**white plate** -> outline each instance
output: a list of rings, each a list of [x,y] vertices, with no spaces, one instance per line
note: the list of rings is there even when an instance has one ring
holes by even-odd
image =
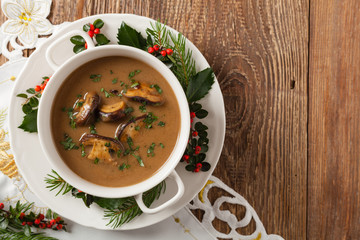
[[[106,23],[101,31],[111,40],[111,44],[117,44],[116,33],[122,21],[141,32],[145,37],[145,30],[154,20],[136,15],[122,14],[105,14],[87,17],[76,21],[68,25],[56,34],[52,36],[32,54],[22,72],[17,78],[11,98],[9,117],[10,135],[11,144],[19,170],[33,193],[52,209],[64,217],[83,225],[100,229],[112,229],[106,225],[109,220],[103,219],[103,209],[94,204],[88,209],[80,199],[75,199],[71,194],[55,196],[55,192],[50,192],[46,187],[44,180],[47,174],[51,173],[51,168],[43,153],[36,133],[27,133],[18,128],[22,121],[24,115],[21,109],[22,99],[15,96],[27,89],[39,84],[43,76],[50,76],[53,72],[44,57],[47,48],[55,38],[69,31],[77,29],[81,30],[83,25],[100,18]],[[137,229],[154,224],[170,216],[189,203],[203,187],[213,171],[220,157],[225,135],[225,112],[223,98],[217,79],[209,94],[201,102],[210,115],[203,122],[209,127],[209,149],[206,160],[213,166],[208,172],[193,173],[185,171],[185,163],[179,163],[176,170],[185,184],[185,192],[182,198],[172,206],[158,213],[150,215],[144,213],[129,223],[123,225],[119,230]],[[55,57],[60,63],[74,55],[70,41],[66,41],[54,50]],[[191,42],[187,40],[187,47],[191,49],[197,65],[197,72],[209,66],[205,58]],[[167,190],[153,206],[171,197],[175,193],[174,184],[167,180]]]

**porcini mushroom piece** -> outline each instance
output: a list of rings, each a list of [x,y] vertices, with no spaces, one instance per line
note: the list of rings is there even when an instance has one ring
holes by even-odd
[[[162,96],[158,94],[157,90],[155,88],[151,88],[147,85],[143,83],[139,84],[136,88],[128,89],[123,95],[135,101],[144,103],[151,105],[161,105],[165,102]]]
[[[117,165],[116,161],[112,158],[111,153],[112,152],[116,153],[117,151],[122,150],[124,149],[122,144],[118,141],[116,139],[96,134],[90,134],[84,133],[81,137],[79,141],[85,146],[93,146],[91,151],[88,155],[87,158],[93,160],[98,159],[103,161],[107,163],[110,163],[114,165]]]
[[[121,141],[122,142],[126,142],[128,137],[134,138],[138,133],[140,131],[136,130],[136,127],[141,127],[145,125],[145,124],[142,120],[146,118],[147,114],[143,114],[145,115],[142,115],[133,119],[131,119],[126,123],[120,124],[117,128],[115,132],[115,137]]]
[[[76,117],[75,121],[77,125],[82,126],[89,124],[91,124],[95,119],[95,113],[97,109],[100,102],[100,96],[95,92],[89,92],[84,96],[85,100],[83,101],[79,100],[79,102],[82,102],[82,104],[77,114],[76,113]]]
[[[118,102],[113,104],[107,105],[102,105],[99,109],[99,111],[100,119],[105,122],[112,122],[116,121],[120,119],[126,115],[125,112],[126,105],[124,101],[120,101]]]

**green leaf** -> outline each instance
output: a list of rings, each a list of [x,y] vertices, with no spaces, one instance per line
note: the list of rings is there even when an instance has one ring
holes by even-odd
[[[100,45],[105,45],[109,43],[111,41],[103,34],[97,34],[95,38],[96,38],[97,43]]]
[[[85,40],[82,36],[78,35],[74,36],[73,35],[70,39],[71,42],[76,45],[85,45],[86,41]]]
[[[211,87],[214,82],[214,76],[213,71],[211,68],[207,68],[200,72],[199,72],[190,80],[186,93],[187,98],[190,103],[193,102],[197,101],[201,99],[208,93],[211,88]]]
[[[86,24],[84,26],[83,24],[83,29],[86,33],[87,32],[90,30],[90,24]]]
[[[141,34],[131,27],[129,26],[124,22],[123,21],[118,31],[117,37],[119,46],[120,45],[126,45],[134,47],[141,49],[144,49],[146,46],[146,40]]]
[[[26,103],[28,104],[24,104],[22,107],[22,111],[26,114],[30,113],[32,110],[32,106],[31,108],[30,103]]]
[[[85,50],[85,46],[83,45],[75,45],[73,49],[73,51],[76,55],[77,54]]]
[[[22,124],[18,127],[20,128],[27,132],[33,133],[31,132],[37,132],[37,114],[38,110],[36,109],[30,112],[25,115]]]
[[[200,122],[197,122],[195,125],[195,130],[199,132],[202,131],[204,131],[208,129],[208,127]]]
[[[191,172],[195,170],[196,167],[193,165],[188,165],[184,168],[188,171],[192,171]]]
[[[195,113],[195,114],[197,118],[201,119],[205,118],[208,114],[208,112],[206,110],[202,109],[198,111]]]
[[[7,218],[3,219],[0,223],[0,229],[6,229],[8,227],[9,223],[9,219]]]
[[[17,97],[26,98],[27,98],[27,95],[22,93],[23,94],[18,94]]]
[[[108,209],[109,210],[113,210],[119,208],[126,200],[126,198],[106,198],[94,197],[94,202],[100,206],[102,208]]]
[[[97,28],[101,29],[103,27],[104,23],[101,19],[96,19],[98,20],[95,20],[93,24],[95,28]]]
[[[29,225],[25,225],[24,230],[24,232],[25,236],[29,237],[31,234],[31,230]]]
[[[205,171],[204,172],[208,171],[211,167],[211,165],[207,162],[202,162],[202,166],[201,171]]]
[[[26,92],[31,94],[35,94],[35,89],[34,88],[30,88],[26,90]]]
[[[202,107],[202,105],[198,103],[194,103],[190,105],[190,110],[193,112],[195,112],[201,109]]]
[[[32,97],[32,99],[31,97],[29,103],[32,108],[37,107],[39,103],[39,101],[36,97]]]

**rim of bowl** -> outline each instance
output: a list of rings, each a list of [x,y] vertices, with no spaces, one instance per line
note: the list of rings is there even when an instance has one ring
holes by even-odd
[[[42,96],[39,104],[38,119],[38,130],[41,146],[52,168],[66,181],[73,186],[87,193],[100,197],[113,198],[117,198],[133,196],[144,192],[155,186],[165,179],[175,168],[179,162],[187,145],[187,142],[190,131],[190,123],[188,103],[184,92],[181,85],[178,80],[168,67],[158,59],[144,51],[133,47],[120,45],[108,45],[106,46],[101,46],[86,50],[66,60],[55,72],[52,76]],[[175,94],[180,111],[180,129],[175,147],[166,161],[153,175],[145,180],[135,184],[123,187],[109,187],[96,184],[82,178],[72,171],[61,158],[55,146],[51,130],[51,108],[58,89],[71,73],[81,66],[93,60],[104,57],[109,57],[112,56],[129,57],[140,61],[150,66],[161,74],[169,84]]]

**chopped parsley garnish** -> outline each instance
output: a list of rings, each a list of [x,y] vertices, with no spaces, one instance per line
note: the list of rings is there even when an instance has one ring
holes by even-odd
[[[131,81],[133,77],[141,72],[141,70],[135,70],[131,72],[130,72],[128,76],[128,77]]]
[[[127,115],[134,111],[135,110],[131,107],[126,107],[124,111],[126,115]]]
[[[133,153],[130,154],[136,158],[138,162],[141,167],[144,167],[144,164],[140,156],[137,155]]]
[[[118,158],[120,158],[122,151],[121,149],[116,152],[118,153],[116,153]]]
[[[99,82],[101,79],[102,75],[100,74],[92,74],[91,73],[90,78],[93,82]]]
[[[111,146],[110,142],[108,142],[104,144],[106,147],[110,147]]]
[[[110,70],[110,74],[113,74],[113,72],[114,71]]]
[[[137,82],[135,82],[129,87],[134,88],[136,87],[140,84]]]
[[[128,137],[127,140],[127,142],[129,146],[130,150],[134,150],[132,148],[134,144],[133,145],[133,141],[131,137]]]
[[[112,84],[116,84],[118,82],[118,78],[114,78],[112,81]]]
[[[153,157],[155,154],[154,153],[154,149],[156,145],[155,143],[152,143],[148,149],[147,151],[147,155],[148,157],[151,156]]]
[[[128,164],[122,163],[124,164],[119,165],[118,169],[122,171],[125,169],[129,169],[130,167],[130,165]]]
[[[69,136],[69,135],[65,133],[64,136],[64,141],[61,141],[61,143],[64,147],[65,151],[66,150],[78,149],[80,147],[76,146],[76,143],[72,141],[74,140]]]
[[[161,121],[158,123],[158,126],[162,126],[161,127],[165,126],[165,122]]]
[[[153,121],[154,122],[158,120],[158,117],[152,114],[154,113],[151,112],[149,113],[148,113],[146,117],[143,121],[146,125],[145,127],[148,129],[152,128]]]
[[[103,88],[101,88],[100,91],[104,93],[106,98],[108,98],[116,95],[114,95],[114,94],[107,91]]]
[[[150,88],[154,88],[158,91],[157,92],[161,94],[163,92],[161,88],[156,84],[152,84],[151,86],[150,84]]]
[[[83,101],[78,101],[76,104],[77,107],[82,107],[84,103]]]
[[[81,156],[84,157],[86,156],[85,150],[85,146],[82,144],[80,144],[81,148]]]
[[[123,154],[123,156],[125,156],[129,155],[130,151],[130,149],[126,149]]]
[[[139,106],[139,110],[143,113],[145,113],[147,111],[146,108],[146,104],[143,104]]]
[[[159,143],[160,147],[163,148],[164,148],[164,147],[163,143]]]
[[[76,121],[75,123],[76,116],[75,118],[73,111],[75,110],[72,108],[68,108],[67,110],[67,114],[70,120],[69,125],[70,123],[70,125],[74,130],[76,127]]]
[[[83,95],[79,94],[78,93],[77,98],[81,98],[82,96]]]
[[[92,126],[91,124],[89,128],[90,130],[91,135],[92,134],[96,134],[97,133],[95,129],[95,125],[93,123]]]
[[[98,164],[99,162],[99,158],[95,158],[94,163],[94,164]]]
[[[122,81],[120,81],[120,86],[123,86],[125,83]]]
[[[140,130],[140,126],[135,126],[135,130],[138,131]]]

